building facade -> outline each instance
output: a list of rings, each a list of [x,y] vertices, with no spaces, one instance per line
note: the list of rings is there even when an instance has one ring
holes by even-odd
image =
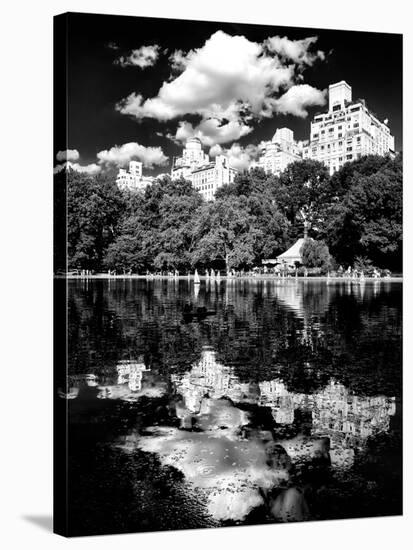
[[[214,161],[199,167],[192,171],[188,179],[192,182],[192,186],[202,195],[205,200],[209,201],[214,199],[216,190],[225,184],[232,183],[238,171],[229,165],[228,159],[223,155],[219,155],[215,157]]]
[[[294,139],[294,134],[292,130],[288,128],[281,128],[276,130],[272,140],[262,144],[261,153],[258,161],[251,163],[250,168],[260,167],[267,173],[278,175],[291,163],[302,159],[300,145]]]
[[[193,171],[194,170],[209,163],[209,156],[203,151],[201,141],[197,138],[189,138],[187,141],[181,157],[175,158],[173,164],[171,172],[171,178],[174,180],[182,177],[185,179],[189,179]]]
[[[192,185],[203,197],[206,201],[214,200],[216,190],[223,185],[233,182],[238,170],[230,166],[229,161],[225,155],[217,155],[213,161],[210,161],[208,154],[204,153],[201,142],[198,138],[192,138],[187,141],[182,156],[174,160],[171,172],[171,178],[174,180],[182,177],[187,180],[191,181]]]
[[[154,177],[147,177],[143,176],[142,171],[142,162],[136,161],[130,161],[129,166],[129,170],[124,169],[120,168],[116,181],[117,186],[122,190],[137,191],[144,191],[148,185],[152,184]]]
[[[326,113],[316,115],[311,123],[310,144],[303,149],[303,157],[321,161],[328,167],[331,175],[347,162],[355,160],[365,155],[379,155],[394,154],[394,138],[391,134],[386,119],[383,123],[369,110],[364,100],[360,99],[352,101],[352,88],[344,81],[329,85],[329,105]]]

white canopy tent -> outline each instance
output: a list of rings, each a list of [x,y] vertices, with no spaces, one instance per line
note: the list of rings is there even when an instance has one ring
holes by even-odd
[[[263,264],[283,264],[291,266],[295,266],[295,262],[302,263],[302,259],[301,250],[305,240],[304,238],[300,238],[286,251],[281,254],[274,259],[263,260]]]

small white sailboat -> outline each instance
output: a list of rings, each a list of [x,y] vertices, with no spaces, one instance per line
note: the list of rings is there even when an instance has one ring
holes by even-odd
[[[220,271],[217,271],[216,278],[216,282],[219,283],[220,283],[221,280]]]
[[[198,274],[197,269],[195,269],[194,278],[194,284],[200,284],[200,278]]]

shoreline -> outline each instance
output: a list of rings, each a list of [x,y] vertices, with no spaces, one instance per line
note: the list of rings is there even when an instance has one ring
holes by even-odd
[[[403,282],[403,276],[392,276],[385,278],[364,277],[364,279],[347,277],[333,277],[321,276],[307,277],[299,276],[285,277],[270,275],[245,275],[236,277],[226,276],[221,276],[219,280],[203,276],[199,276],[200,281],[221,283],[223,281],[267,281],[290,282],[296,282],[300,281],[307,282],[311,281],[318,282],[324,281],[327,282],[339,282],[356,283],[358,284],[368,282]],[[130,275],[118,275],[97,274],[88,276],[76,275],[54,275],[54,278],[60,279],[89,281],[90,280],[131,280],[136,279],[149,280],[166,280],[171,281],[185,280],[190,282],[194,282],[194,276],[180,275],[181,276],[141,275],[134,274]]]

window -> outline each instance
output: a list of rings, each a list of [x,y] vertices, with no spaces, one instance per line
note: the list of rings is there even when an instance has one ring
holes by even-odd
[[[339,133],[338,136],[340,139],[342,137],[342,133]]]
[[[341,107],[340,103],[339,105],[334,105],[333,107],[333,111],[339,111]]]

